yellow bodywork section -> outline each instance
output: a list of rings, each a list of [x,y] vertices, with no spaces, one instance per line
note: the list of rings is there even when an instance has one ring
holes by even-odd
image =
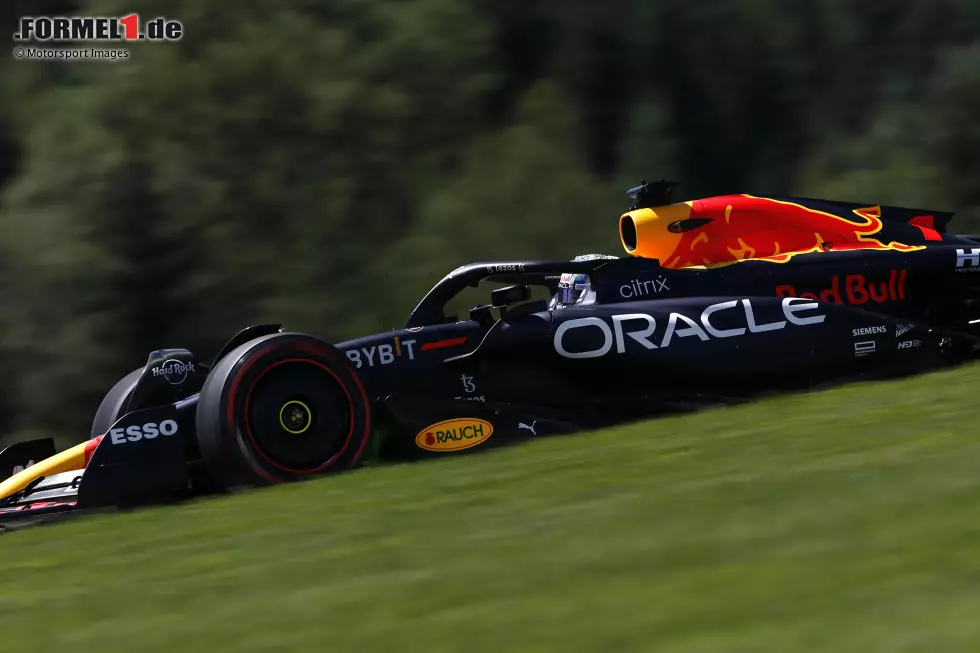
[[[620,232],[622,243],[627,252],[634,256],[664,260],[674,253],[682,238],[682,234],[668,231],[668,227],[671,223],[686,219],[691,215],[693,202],[685,202],[652,208],[636,209],[621,216],[621,227]],[[635,230],[635,248],[630,248],[624,238],[622,224],[623,220],[631,220]]]
[[[0,483],[0,498],[5,498],[24,489],[29,483],[42,476],[47,476],[59,473],[84,469],[86,465],[86,448],[90,446],[90,442],[84,442],[28,467]]]

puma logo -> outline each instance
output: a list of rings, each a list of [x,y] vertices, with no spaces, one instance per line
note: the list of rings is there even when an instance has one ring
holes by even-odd
[[[520,421],[518,427],[520,429],[525,429],[530,430],[532,434],[536,436],[535,426],[536,420],[529,425]]]

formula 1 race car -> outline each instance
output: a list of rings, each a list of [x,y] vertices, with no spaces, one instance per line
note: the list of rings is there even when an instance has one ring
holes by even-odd
[[[56,455],[51,439],[13,444],[0,453],[0,523],[34,520],[81,509],[157,502],[240,487],[274,484],[350,468],[368,459],[407,459],[486,449],[507,443],[749,398],[761,393],[916,372],[966,360],[980,350],[980,238],[946,234],[951,213],[808,199],[731,195],[678,203],[671,199],[674,184],[663,180],[631,189],[632,208],[618,219],[625,256],[587,255],[568,261],[509,261],[467,264],[449,273],[427,293],[401,329],[331,345],[311,335],[283,331],[279,325],[254,325],[234,336],[208,365],[185,349],[160,349],[110,390],[96,412],[89,440]],[[460,292],[483,282],[495,284],[488,303],[471,308],[464,320],[446,313],[446,307]],[[532,287],[544,288],[549,298],[532,299]]]

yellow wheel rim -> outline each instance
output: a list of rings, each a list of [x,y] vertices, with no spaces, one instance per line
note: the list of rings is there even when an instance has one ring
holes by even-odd
[[[298,400],[290,400],[283,405],[279,413],[279,421],[284,430],[291,434],[297,435],[303,433],[308,430],[312,422],[312,412],[306,404]]]

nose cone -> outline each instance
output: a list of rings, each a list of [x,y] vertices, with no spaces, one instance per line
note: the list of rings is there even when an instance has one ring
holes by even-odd
[[[637,209],[624,214],[620,218],[620,231],[621,241],[626,252],[632,256],[665,260],[673,253],[680,242],[682,234],[669,231],[668,226],[677,221],[687,219],[692,212],[692,202],[685,202],[653,208]]]

